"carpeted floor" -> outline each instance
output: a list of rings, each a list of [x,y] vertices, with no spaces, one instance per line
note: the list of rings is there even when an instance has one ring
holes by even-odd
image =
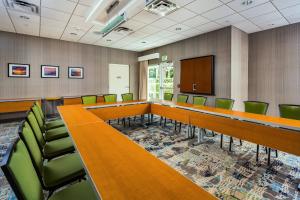
[[[146,128],[136,125],[129,128],[125,128],[117,124],[112,125],[124,133],[130,138],[148,151],[188,178],[220,199],[287,199],[300,200],[300,192],[296,189],[297,185],[300,181],[300,158],[283,152],[279,152],[278,158],[275,158],[275,153],[272,153],[272,161],[270,166],[267,166],[267,155],[264,148],[261,148],[260,157],[260,162],[256,164],[256,145],[248,142],[244,141],[241,147],[238,139],[234,140],[233,152],[228,152],[229,137],[225,137],[223,149],[220,148],[220,136],[210,137],[206,137],[207,142],[203,144],[195,146],[196,138],[187,140],[185,133],[186,129],[184,127],[181,133],[174,133],[173,124],[170,123],[164,128],[159,127],[157,123]]]
[[[243,141],[242,147],[237,139],[234,140],[233,152],[228,151],[229,138],[225,137],[223,149],[219,148],[220,140],[219,135],[212,137],[206,137],[207,142],[201,145],[193,146],[196,139],[191,139],[187,140],[185,134],[186,129],[184,125],[180,134],[173,131],[173,124],[168,123],[166,128],[162,128],[156,123],[147,127],[140,126],[139,122],[133,123],[131,127],[124,127],[114,122],[111,124],[126,135],[132,140],[191,180],[217,197],[221,199],[287,199],[300,200],[300,192],[296,190],[297,183],[300,183],[300,158],[280,151],[277,159],[272,153],[272,165],[266,166],[267,156],[263,148],[261,148],[260,157],[260,162],[257,164],[255,160],[256,150],[256,145],[248,142]],[[18,123],[9,123],[5,124],[0,124],[0,159],[5,152],[8,144],[17,137],[17,127]],[[0,200],[5,199],[13,200],[16,199],[1,171],[0,173]]]

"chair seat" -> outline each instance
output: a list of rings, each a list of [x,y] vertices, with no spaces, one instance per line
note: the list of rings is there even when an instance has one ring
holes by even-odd
[[[68,137],[68,133],[66,127],[57,127],[59,128],[54,128],[47,131],[46,131],[45,135],[45,139],[46,141],[50,141],[55,140],[61,138]]]
[[[74,154],[69,154],[52,160],[45,165],[44,164],[43,171],[44,183],[47,188],[52,188],[62,184],[67,183],[75,179],[77,179],[85,175],[85,173],[79,155],[76,153],[72,153]]]
[[[45,125],[47,130],[59,127],[64,126],[64,122],[60,119],[56,119],[58,120],[48,121],[47,121]]]
[[[52,194],[54,195],[50,197],[49,200],[80,200],[84,199],[89,200],[94,200],[98,199],[92,187],[88,181],[83,181],[78,183],[77,183],[68,187],[65,189],[59,191],[59,192]]]
[[[43,150],[44,156],[46,159],[50,159],[67,153],[72,152],[75,150],[71,139],[70,137],[65,137],[67,138],[63,138],[46,143]]]

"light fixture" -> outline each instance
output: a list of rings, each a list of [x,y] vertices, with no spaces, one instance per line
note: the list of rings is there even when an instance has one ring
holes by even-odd
[[[22,16],[18,16],[22,19],[29,20],[31,18],[29,17],[24,15],[20,15]]]
[[[255,0],[243,0],[242,3],[242,5],[248,6],[252,4],[254,1]]]
[[[110,39],[105,40],[108,42],[109,42],[113,41]]]
[[[77,36],[78,34],[74,32],[71,32],[70,35],[72,35]]]
[[[146,44],[146,41],[142,41],[141,43]]]
[[[177,31],[181,31],[183,29],[179,27],[176,27],[175,30]]]
[[[102,32],[100,31],[94,31],[93,33],[97,35],[102,35]]]

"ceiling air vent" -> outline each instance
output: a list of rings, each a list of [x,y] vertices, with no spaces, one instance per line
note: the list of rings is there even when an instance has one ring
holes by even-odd
[[[144,9],[149,12],[163,16],[165,16],[173,12],[179,8],[176,4],[171,2],[172,1],[166,0],[146,0],[146,7]]]
[[[39,15],[40,11],[39,10],[39,6],[36,5],[25,0],[4,0],[5,4],[7,8],[21,12],[23,12],[29,14],[34,14]]]

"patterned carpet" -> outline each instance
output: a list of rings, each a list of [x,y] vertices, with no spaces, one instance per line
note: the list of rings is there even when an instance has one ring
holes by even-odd
[[[206,137],[207,142],[201,145],[193,146],[196,139],[191,139],[187,140],[185,135],[186,127],[183,126],[181,133],[175,133],[172,124],[168,122],[167,127],[162,128],[156,123],[147,127],[140,126],[139,122],[133,123],[131,127],[124,127],[114,122],[112,125],[154,155],[200,186],[221,199],[287,199],[300,200],[300,192],[296,190],[297,185],[300,181],[300,158],[280,151],[277,159],[272,153],[272,161],[269,167],[266,165],[267,157],[263,148],[261,148],[260,157],[260,161],[257,165],[255,158],[257,145],[243,141],[243,146],[239,146],[239,141],[235,138],[233,148],[233,153],[228,151],[229,138],[224,137],[224,145],[222,150],[219,146],[220,142],[220,136],[210,137]],[[17,127],[18,123],[9,123],[5,124],[0,124],[0,159],[5,152],[8,144],[17,137]],[[1,171],[0,174],[0,200],[12,200],[16,199]]]
[[[220,139],[219,135],[212,137],[206,137],[207,142],[203,144],[195,146],[196,138],[187,140],[185,134],[186,129],[184,126],[181,133],[174,133],[174,125],[170,123],[164,128],[159,127],[157,123],[146,128],[134,124],[131,128],[125,128],[117,124],[113,124],[113,126],[123,132],[131,139],[143,147],[148,151],[188,178],[220,199],[287,199],[300,200],[300,192],[296,189],[297,185],[300,181],[300,158],[283,152],[279,152],[278,158],[274,158],[276,153],[272,152],[271,166],[267,166],[267,155],[264,148],[261,148],[260,157],[260,162],[256,164],[256,145],[248,142],[244,141],[241,147],[238,139],[234,139],[233,152],[228,152],[229,141],[229,137],[224,137],[225,142],[222,150],[220,147]]]

